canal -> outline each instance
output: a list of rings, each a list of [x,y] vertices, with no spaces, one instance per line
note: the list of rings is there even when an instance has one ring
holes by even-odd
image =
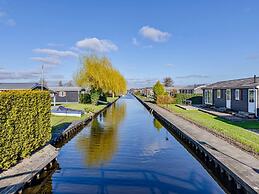
[[[26,193],[87,193],[91,194],[96,193],[110,193],[127,194],[150,193],[154,194],[159,193],[224,193],[224,191],[197,160],[142,106],[133,96],[127,95],[119,100],[113,105],[101,114],[87,126],[70,141],[61,148],[60,153],[57,159],[58,165],[58,169],[48,176],[44,182],[36,186],[26,189]]]

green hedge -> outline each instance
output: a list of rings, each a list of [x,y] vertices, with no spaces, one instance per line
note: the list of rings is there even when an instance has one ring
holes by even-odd
[[[51,100],[49,92],[43,91],[10,91],[6,92],[0,92],[0,169],[6,169],[15,164],[19,160],[29,155],[38,148],[46,144],[50,140],[51,136],[50,112],[51,108]]]
[[[178,104],[184,104],[182,103],[186,100],[191,100],[192,102],[192,104],[202,104],[202,95],[200,94],[183,94],[177,93],[175,96],[175,100],[176,98],[175,103]]]

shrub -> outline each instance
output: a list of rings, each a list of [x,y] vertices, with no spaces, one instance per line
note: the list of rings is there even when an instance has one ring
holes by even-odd
[[[19,160],[29,155],[38,148],[46,144],[50,140],[51,136],[50,112],[51,108],[51,100],[49,92],[43,91],[10,91],[6,92],[0,92],[0,169],[6,169],[15,164]]]
[[[157,95],[156,102],[158,104],[169,104],[173,103],[173,101],[172,97],[171,97],[167,95],[159,95],[158,97]]]
[[[165,91],[164,86],[159,82],[161,81],[157,81],[155,85],[153,87],[153,91],[155,95],[155,97],[159,96],[160,95],[164,95]]]
[[[80,93],[80,98],[79,99],[80,103],[84,104],[88,104],[91,103],[91,95],[87,93],[82,93],[81,95]]]

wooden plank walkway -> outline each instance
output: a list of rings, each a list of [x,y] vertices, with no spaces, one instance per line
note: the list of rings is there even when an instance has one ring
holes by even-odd
[[[252,193],[259,193],[259,160],[246,152],[232,145],[226,141],[220,138],[192,123],[154,104],[146,102],[146,105],[158,114],[164,118],[174,126],[182,131],[188,136],[199,144],[205,150],[209,153],[228,169],[230,174],[243,186],[247,186],[253,189],[255,191]]]
[[[17,192],[28,182],[46,166],[57,157],[58,153],[58,151],[56,148],[49,144],[29,157],[25,159],[24,159],[19,163],[13,167],[5,171],[0,174],[0,194],[12,193],[16,193]]]

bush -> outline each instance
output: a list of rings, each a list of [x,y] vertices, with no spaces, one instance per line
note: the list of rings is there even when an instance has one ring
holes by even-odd
[[[80,93],[80,98],[79,99],[80,103],[84,104],[88,104],[91,103],[91,95],[87,93],[82,93],[81,95]]]
[[[91,97],[91,104],[97,105],[98,99],[99,101],[100,93],[97,91],[93,91],[93,93],[92,91],[90,95]]]
[[[179,94],[181,93],[175,95],[176,100],[175,101],[176,104],[182,104],[185,102],[183,101],[190,100],[192,101],[192,104],[202,104],[202,96],[199,94]]]
[[[169,104],[173,103],[173,98],[167,95],[159,95],[158,97],[157,95],[156,102],[158,104]]]
[[[43,91],[10,91],[6,92],[0,92],[0,169],[6,169],[15,164],[19,160],[26,157],[38,148],[46,144],[50,140],[51,136],[50,112],[51,108],[51,100],[49,92]]]

